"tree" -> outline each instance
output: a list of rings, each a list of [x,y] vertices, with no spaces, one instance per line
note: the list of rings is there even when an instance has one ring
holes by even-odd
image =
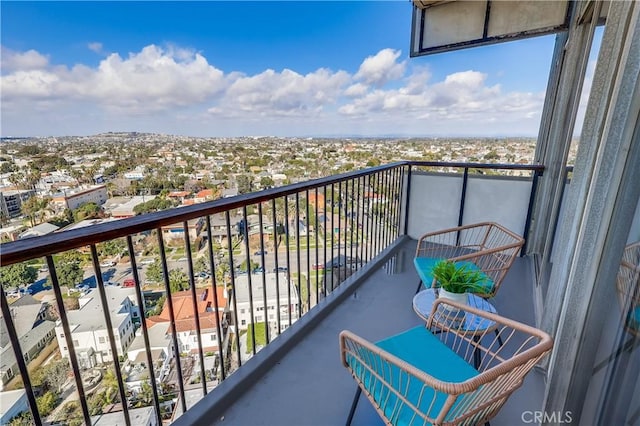
[[[146,273],[146,277],[147,279],[157,283],[163,281],[163,270],[160,261],[156,259],[153,263],[148,266]]]
[[[101,208],[95,202],[91,202],[82,205],[73,211],[73,217],[75,222],[79,222],[86,219],[90,219],[99,217],[101,213]]]
[[[238,175],[236,178],[237,187],[238,189],[238,193],[241,194],[248,193],[252,191],[252,185],[251,178],[247,175]]]
[[[102,384],[104,391],[105,402],[108,404],[112,404],[117,401],[119,389],[117,379],[113,370],[108,368],[103,375]]]
[[[184,290],[189,288],[189,280],[187,276],[183,271],[178,269],[170,270],[169,276],[170,288],[171,293],[173,293]]]
[[[210,265],[207,257],[206,256],[202,256],[197,259],[194,265],[194,271],[197,272],[209,271],[210,267]]]
[[[32,376],[32,383],[34,386],[41,387],[47,391],[50,391],[59,395],[62,391],[70,370],[68,362],[66,359],[61,359],[50,363],[37,369]]]
[[[56,392],[48,391],[46,393],[36,399],[38,409],[40,416],[45,417],[49,415],[54,409],[57,405],[58,400],[59,396]]]
[[[271,177],[265,176],[260,179],[260,184],[262,188],[269,188],[273,187],[275,183]]]
[[[82,260],[81,254],[76,251],[70,251],[62,254],[56,267],[56,269],[58,280],[60,286],[74,287],[78,283],[82,282],[83,278],[84,272],[80,265]],[[53,285],[49,276],[49,285]]]
[[[0,268],[0,279],[3,288],[7,289],[8,288],[18,287],[22,285],[33,283],[36,279],[38,274],[36,269],[24,263],[18,263]]]

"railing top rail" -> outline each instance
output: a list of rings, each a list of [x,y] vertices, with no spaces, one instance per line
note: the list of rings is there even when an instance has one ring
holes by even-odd
[[[442,167],[463,168],[486,169],[517,170],[544,171],[545,166],[540,164],[519,164],[497,163],[483,163],[461,162],[451,162],[429,161],[406,161],[406,164],[413,166],[430,167]]]
[[[146,214],[130,218],[49,234],[43,236],[5,243],[0,245],[0,265],[4,266],[53,254],[158,228],[250,205],[293,194],[310,189],[364,176],[406,165],[406,162],[395,162],[388,164],[307,181],[223,199]]]

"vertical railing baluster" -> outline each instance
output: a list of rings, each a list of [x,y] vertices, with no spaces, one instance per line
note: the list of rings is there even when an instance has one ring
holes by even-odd
[[[268,309],[267,298],[266,268],[265,255],[264,238],[263,233],[262,202],[258,203],[259,227],[259,237],[261,253],[262,278],[263,288],[263,302],[265,314],[265,339],[267,345],[270,341],[269,332]]]
[[[391,235],[389,227],[391,214],[391,190],[392,174],[393,170],[387,170],[384,172],[385,190],[385,206],[384,225],[385,249],[390,243],[390,239]]]
[[[337,250],[338,278],[338,285],[342,285],[341,284],[343,280],[342,274],[343,270],[342,254],[341,250],[342,244],[341,236],[342,232],[342,207],[343,203],[342,186],[342,181],[338,181],[338,232],[337,240],[338,244]]]
[[[132,271],[135,284],[136,294],[136,299],[138,306],[143,338],[144,342],[147,362],[147,367],[149,374],[149,378],[153,396],[153,402],[157,421],[160,426],[162,424],[162,420],[159,403],[159,398],[153,360],[148,333],[148,328],[146,322],[145,307],[145,303],[136,263],[134,245],[130,234],[126,238],[129,256],[131,260]]]
[[[395,196],[395,203],[396,209],[395,207],[396,223],[395,227],[396,229],[396,239],[401,235],[401,211],[402,213],[401,206],[402,195],[403,175],[403,169],[402,165],[396,169],[397,173],[397,178]]]
[[[377,172],[372,176],[374,180],[374,191],[376,198],[376,208],[374,209],[373,222],[373,230],[374,238],[373,236],[374,249],[372,254],[372,258],[375,258],[379,253],[379,246],[380,248],[379,239],[379,233],[380,229],[379,220],[380,198],[379,190],[380,186],[379,178],[379,174]]]
[[[319,206],[318,195],[319,197],[318,187],[315,187],[315,203],[314,207],[315,219],[314,231],[315,241],[315,256],[314,265],[318,264],[319,250],[319,241],[320,237],[318,227],[319,221],[318,212]],[[316,281],[316,304],[319,300],[319,288],[320,282],[319,275],[319,271],[318,267],[315,267]],[[311,270],[309,270],[309,274],[311,274]]]
[[[365,232],[364,234],[366,239],[365,256],[365,261],[367,264],[370,260],[370,253],[372,246],[370,231],[371,214],[371,174],[367,174],[364,189],[364,205],[366,216],[366,220],[364,224]]]
[[[323,227],[323,261],[322,265],[323,275],[323,294],[326,299],[327,291],[328,277],[326,268],[327,264],[327,231],[329,220],[327,204],[327,187],[325,184],[323,187],[324,201],[324,211],[323,218],[324,216]],[[318,268],[320,264],[316,258],[316,263]]]
[[[310,229],[311,221],[309,215],[309,191],[307,190],[305,191],[306,203],[305,217],[306,225],[306,241],[307,245],[306,250],[307,265],[306,274],[307,289],[308,299],[308,306],[307,311],[311,309],[311,277],[310,254]],[[316,301],[317,304],[317,298]]]
[[[21,376],[29,407],[32,415],[35,426],[41,426],[42,422],[37,405],[36,398],[34,394],[27,366],[23,356],[22,349],[19,343],[19,338],[15,329],[11,311],[5,294],[4,287],[0,285],[0,302],[2,314],[5,321],[6,328],[18,367]],[[68,334],[65,330],[65,336]]]
[[[299,198],[299,194],[300,193],[296,192],[295,197],[295,221],[296,243],[296,252],[297,278],[297,286],[299,295],[298,312],[298,319],[302,316],[303,311],[302,306],[303,302],[302,293],[301,267],[300,250],[300,213]]]
[[[125,423],[128,426],[132,423],[130,422],[128,404],[124,382],[119,359],[118,350],[115,337],[107,298],[102,277],[99,258],[95,244],[91,244],[90,247],[92,257],[94,272],[97,284],[97,288],[99,293],[105,320],[105,324],[110,342],[110,346],[114,365],[115,373],[119,389],[119,393],[121,400]],[[120,345],[122,345],[122,337],[118,331]]]
[[[207,233],[207,242],[208,258],[210,267],[212,288],[214,301],[216,330],[216,340],[218,349],[219,363],[219,367],[221,370],[221,376],[222,380],[225,380],[226,374],[224,363],[223,340],[222,328],[220,323],[221,319],[219,313],[219,303],[217,289],[216,267],[214,259],[213,249],[213,245],[210,216],[206,215],[205,218]],[[224,286],[224,276],[222,285]],[[225,286],[225,295],[227,290]]]
[[[275,278],[276,288],[276,298],[277,302],[276,313],[277,335],[280,335],[281,331],[281,316],[280,309],[281,311],[280,300],[280,293],[279,289],[280,283],[279,277],[280,271],[278,255],[279,243],[279,233],[277,221],[276,208],[276,200],[274,197],[271,201],[272,213],[273,232],[274,252],[274,269],[276,274]]]
[[[288,314],[288,326],[290,327],[292,323],[292,312],[291,287],[292,283],[291,274],[290,249],[290,228],[288,208],[288,196],[284,196],[285,232],[286,254],[287,274],[287,278]],[[301,297],[299,293],[297,297]]]
[[[90,417],[83,385],[78,362],[73,343],[72,335],[61,292],[53,257],[49,255],[46,258],[53,289],[55,295],[58,311],[62,325],[65,339],[69,353],[69,358],[72,368],[85,423],[91,424]]]
[[[387,182],[388,171],[385,170],[380,173],[380,184],[381,192],[380,203],[381,203],[379,215],[380,231],[380,240],[381,238],[380,251],[385,249],[387,245],[387,207],[388,203]]]
[[[355,200],[354,201],[355,191],[355,179],[351,179],[351,192],[350,199],[351,203],[350,212],[350,253],[349,255],[351,260],[352,268],[355,261],[355,268],[357,271],[358,265],[357,267],[357,262],[353,255],[354,235],[354,229],[356,226],[355,224],[356,220],[356,216],[354,208],[354,204]]]
[[[166,295],[166,301],[171,321],[171,329],[174,348],[174,355],[176,362],[176,372],[178,377],[181,406],[183,413],[187,411],[184,389],[184,384],[180,358],[181,348],[179,344],[177,333],[175,313],[173,303],[167,262],[162,228],[156,229],[158,241],[159,251],[161,262]]]
[[[409,216],[411,188],[412,172],[412,166],[408,164],[406,175],[406,189],[405,200],[404,209],[405,207],[404,214],[404,234],[408,236],[409,222]]]
[[[359,208],[358,223],[358,227],[359,257],[359,262],[363,267],[366,262],[364,255],[365,251],[365,233],[365,226],[364,222],[365,218],[365,195],[366,189],[364,185],[365,179],[366,177],[362,176],[358,178],[358,196]]]
[[[240,323],[238,319],[237,298],[235,275],[235,269],[233,253],[234,248],[231,233],[230,214],[228,209],[225,213],[225,221],[227,234],[229,262],[229,266],[232,296],[234,317],[235,335],[238,367],[242,366],[239,326],[240,328]]]
[[[193,260],[191,251],[191,247],[189,235],[188,223],[186,220],[183,224],[183,228],[185,247],[187,257],[188,269],[188,276],[190,287],[196,332],[197,333],[198,353],[200,364],[200,375],[203,391],[203,395],[207,395],[206,381],[206,377],[204,369],[204,360],[202,334],[200,320],[200,314],[198,310],[197,294],[195,286],[195,279],[193,267]]]
[[[335,257],[334,255],[335,251],[334,246],[334,240],[335,226],[334,217],[335,195],[335,188],[333,182],[331,185],[331,228],[332,226],[331,233],[331,253],[330,255],[331,259],[330,263],[331,271],[331,293],[334,289],[334,273],[333,269],[335,261]],[[326,264],[325,266],[325,275],[326,273]]]
[[[245,250],[246,271],[249,300],[250,320],[249,324],[252,329],[251,338],[253,355],[256,355],[256,328],[253,298],[252,274],[250,253],[249,240],[249,234],[248,230],[249,226],[247,210],[246,204],[242,207],[244,224],[243,235]]]

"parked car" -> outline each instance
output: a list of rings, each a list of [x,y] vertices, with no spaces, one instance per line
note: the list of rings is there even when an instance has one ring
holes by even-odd
[[[262,255],[264,254],[265,256],[268,252],[265,250],[261,251],[257,251],[253,254],[256,256]]]
[[[264,268],[262,267],[256,267],[255,269],[254,267],[253,273],[260,273],[264,272]]]
[[[312,269],[315,270],[323,270],[325,269],[325,265],[320,263],[315,263],[317,264],[312,265]]]
[[[112,267],[116,265],[116,262],[112,261],[103,261],[105,262],[100,263],[100,267],[103,268],[108,268]]]
[[[156,261],[153,259],[143,259],[143,260],[139,262],[142,265],[147,265],[152,264]]]
[[[132,278],[128,278],[123,281],[122,287],[134,287],[135,285],[135,280]]]
[[[288,270],[288,268],[287,267],[279,266],[278,268],[274,268],[273,271],[274,272],[287,272]]]
[[[177,260],[179,262],[184,262],[188,260],[188,258],[186,257],[182,257]]]

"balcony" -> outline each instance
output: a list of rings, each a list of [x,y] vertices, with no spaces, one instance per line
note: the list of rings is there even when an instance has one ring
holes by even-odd
[[[82,423],[95,423],[100,416],[112,416],[132,425],[142,409],[151,410],[156,423],[211,424],[212,418],[226,424],[335,424],[345,421],[356,386],[339,362],[337,333],[348,328],[373,341],[420,323],[410,304],[418,282],[412,263],[416,237],[431,230],[486,220],[496,221],[526,236],[538,177],[543,166],[402,162],[221,200],[121,220],[2,245],[4,266],[44,257],[52,287],[50,299],[57,311],[56,340],[72,371],[54,413],[39,414],[35,397],[43,392],[42,384],[32,385],[27,369],[37,369],[29,357],[14,356],[28,352],[6,295],[2,291],[2,313],[15,365],[3,359],[3,370],[20,376],[25,388],[24,398],[37,424],[55,421],[56,412]],[[532,264],[529,258],[518,258],[493,302],[500,314],[534,325]],[[493,424],[512,424],[525,411],[541,407],[544,388],[542,373],[532,372],[523,386],[509,401]],[[96,284],[78,297],[79,307],[64,306],[72,289],[61,285],[71,268],[64,252],[76,253],[82,251],[85,280]],[[102,272],[107,241],[120,241],[123,251],[116,266]],[[353,424],[376,424],[379,420],[371,407],[361,400]],[[149,257],[160,267],[161,281],[151,290],[145,284],[151,275]],[[227,238],[211,238],[211,217],[222,220]],[[86,378],[98,375],[112,379],[85,390]],[[153,294],[172,294],[162,306],[151,307]],[[187,225],[195,219],[203,222],[202,233],[192,232]],[[83,307],[96,307],[90,321],[82,322]],[[104,406],[95,401],[107,393],[114,404]],[[137,307],[142,307],[148,320],[137,323]],[[124,353],[115,363],[112,353]],[[183,232],[163,233],[169,227]],[[153,243],[153,250],[139,246]]]

